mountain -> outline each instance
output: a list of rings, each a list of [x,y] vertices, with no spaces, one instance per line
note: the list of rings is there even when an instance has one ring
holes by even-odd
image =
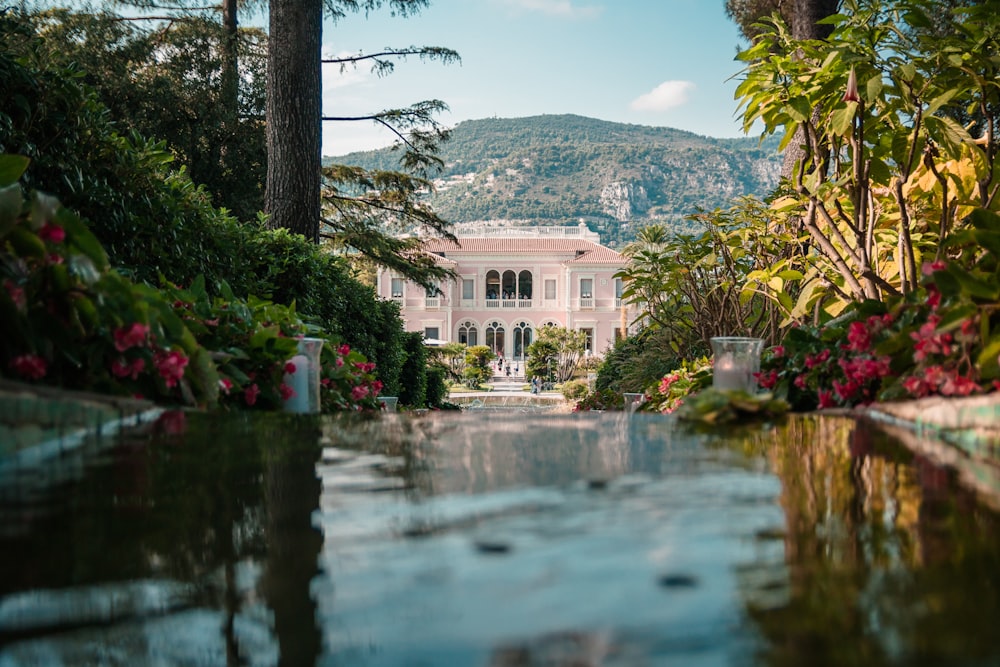
[[[502,220],[525,225],[564,225],[584,222],[608,244],[617,247],[634,238],[635,230],[657,220],[682,231],[691,227],[683,218],[701,208],[729,207],[734,198],[744,195],[764,196],[777,185],[781,164],[776,139],[762,144],[755,138],[716,139],[670,128],[624,124],[571,115],[544,115],[524,118],[468,120],[457,125],[439,153],[447,166],[435,181],[437,190],[429,199],[436,212],[460,228],[467,223]],[[388,148],[325,158],[324,163],[351,164],[371,169],[398,170],[399,153]]]

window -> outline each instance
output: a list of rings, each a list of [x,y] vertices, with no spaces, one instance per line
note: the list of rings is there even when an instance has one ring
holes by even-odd
[[[623,292],[623,283],[622,278],[615,278],[615,294],[616,298],[621,299]]]
[[[391,278],[391,296],[394,298],[401,298],[403,295],[403,280],[400,278]]]
[[[503,354],[505,350],[505,329],[502,323],[498,321],[494,321],[486,324],[486,345],[496,354]]]
[[[458,332],[458,342],[471,346],[478,345],[478,331],[474,322],[470,321],[465,321],[460,326]]]
[[[587,356],[592,355],[594,349],[593,344],[594,332],[593,328],[584,328],[580,330],[583,331],[585,335],[584,351]]]
[[[580,294],[581,298],[588,299],[592,298],[593,294],[593,279],[589,278],[582,278],[580,281]]]
[[[475,297],[475,291],[474,289],[475,283],[473,279],[462,279],[462,300],[473,300]]]
[[[531,325],[527,322],[523,321],[516,324],[513,329],[514,345],[513,355],[515,359],[524,359],[528,347],[532,341],[532,332]]]
[[[439,327],[424,327],[424,339],[439,339]]]
[[[552,279],[546,279],[544,282],[544,298],[547,300],[556,300],[556,280]]]

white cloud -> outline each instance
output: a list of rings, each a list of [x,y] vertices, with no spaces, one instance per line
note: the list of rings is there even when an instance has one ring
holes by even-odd
[[[640,96],[630,103],[630,109],[637,111],[664,111],[681,106],[687,103],[689,99],[689,92],[695,88],[695,84],[689,81],[680,81],[664,81],[651,91]]]
[[[550,15],[571,18],[589,18],[597,16],[602,12],[603,8],[599,6],[580,6],[574,5],[574,0],[495,0],[500,4],[518,10],[535,11]]]

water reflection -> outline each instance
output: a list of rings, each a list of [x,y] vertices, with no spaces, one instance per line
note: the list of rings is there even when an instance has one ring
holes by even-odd
[[[849,665],[998,664],[1000,649],[993,630],[1000,618],[998,516],[957,484],[955,473],[911,452],[873,425],[835,417],[795,417],[784,423],[721,433],[689,431],[670,418],[646,415],[388,415],[378,419],[190,415],[187,433],[146,435],[39,472],[26,470],[0,492],[0,665],[153,664],[224,665]]]

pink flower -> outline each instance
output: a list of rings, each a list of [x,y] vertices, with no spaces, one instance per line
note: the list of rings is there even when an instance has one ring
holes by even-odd
[[[831,353],[829,349],[825,349],[815,355],[807,355],[805,359],[805,364],[806,368],[811,369],[824,363],[829,359]]]
[[[369,388],[363,385],[359,385],[352,388],[351,393],[353,400],[358,401],[363,399],[368,396],[369,392]]]
[[[158,371],[165,382],[167,387],[174,387],[183,377],[185,369],[189,362],[188,358],[181,352],[172,350],[168,352],[161,351],[157,351],[154,358],[154,362]]]
[[[228,395],[233,386],[233,382],[227,378],[220,378],[219,383],[220,390],[223,394]]]
[[[145,369],[145,359],[138,358],[129,363],[123,356],[112,362],[110,369],[113,375],[120,378],[129,377],[134,380],[138,378],[139,374]]]
[[[286,401],[293,397],[297,395],[293,388],[282,382],[279,386],[279,392],[283,401]]]
[[[771,348],[771,352],[774,358],[784,358],[786,350],[784,346],[778,345]]]
[[[65,260],[63,256],[57,253],[49,253],[46,257],[46,263],[49,265],[58,265],[63,264]]]
[[[49,222],[47,222],[42,225],[37,235],[43,240],[58,244],[63,242],[65,238],[65,230],[61,227]]]
[[[23,310],[26,306],[26,297],[25,290],[21,287],[17,285],[10,279],[4,279],[4,286],[10,298],[18,310]]]
[[[351,349],[349,345],[345,343],[338,347],[338,352],[341,356],[345,356],[349,354]]]
[[[123,352],[133,347],[144,347],[150,330],[149,326],[136,322],[126,327],[119,327],[113,333],[115,347],[119,352]]]
[[[17,374],[24,378],[34,380],[42,379],[47,374],[47,363],[41,356],[34,354],[25,354],[14,357],[9,364]]]
[[[833,399],[832,392],[827,390],[818,390],[818,408],[821,409],[836,407],[836,403]]]
[[[375,362],[355,362],[355,367],[364,373],[368,373],[372,372],[375,368]]]
[[[973,393],[980,391],[978,384],[971,379],[958,374],[956,371],[952,371],[940,387],[940,393],[947,396],[951,395],[962,396],[967,396]]]
[[[248,406],[253,406],[256,402],[257,398],[260,393],[260,390],[257,384],[253,383],[244,392],[244,397],[245,401]]]
[[[793,382],[794,386],[800,389],[805,389],[807,385],[807,377],[805,374],[801,374],[795,377]]]
[[[859,321],[853,321],[849,326],[847,338],[849,342],[847,349],[858,352],[865,352],[869,350],[871,346],[871,336],[868,329],[865,324]]]
[[[776,386],[778,378],[778,371],[771,369],[773,370],[754,374],[760,387],[764,389],[771,389]]]
[[[922,379],[916,376],[912,376],[905,379],[903,382],[904,387],[910,395],[918,398],[926,396],[930,391],[930,386]]]
[[[923,263],[921,269],[923,275],[929,276],[938,271],[944,270],[948,264],[943,260],[935,260],[937,261]]]
[[[856,72],[854,68],[852,67],[849,73],[845,92],[843,98],[843,102],[860,102]]]
[[[941,294],[935,285],[927,285],[927,303],[933,312],[939,307],[941,299]]]

